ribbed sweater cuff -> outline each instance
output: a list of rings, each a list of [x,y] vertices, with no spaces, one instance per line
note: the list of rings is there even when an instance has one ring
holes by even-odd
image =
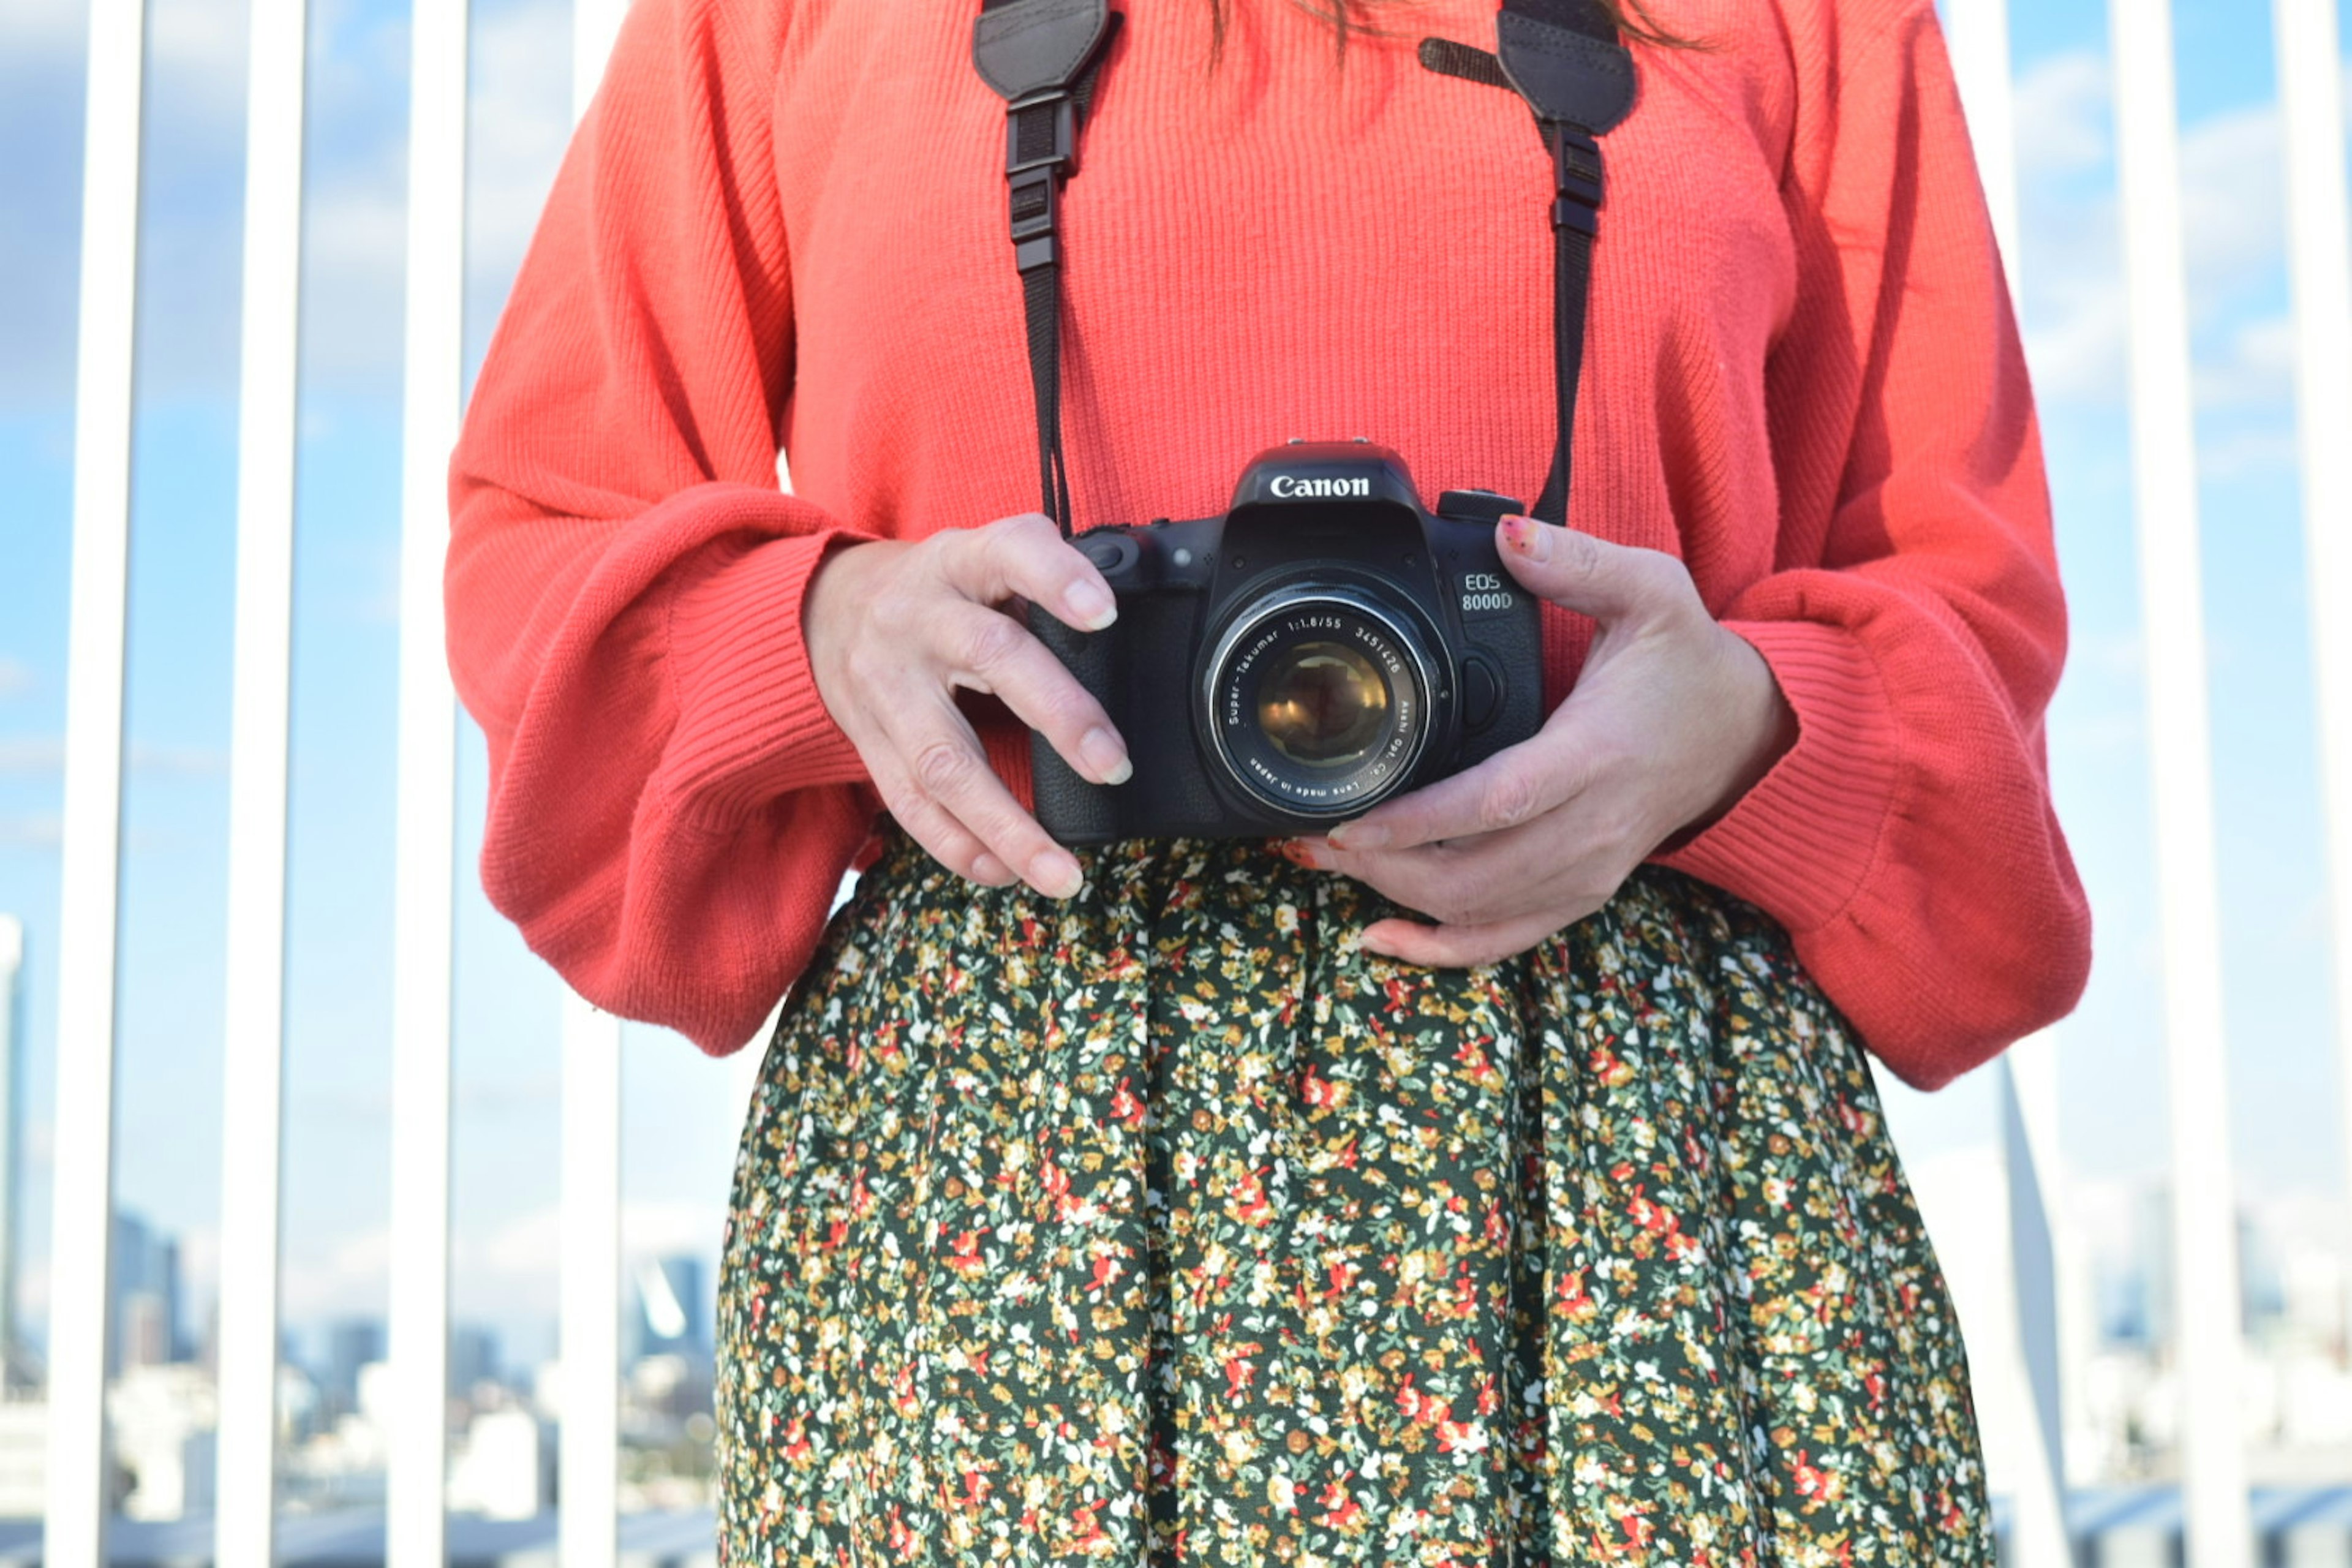
[[[1798,719],[1799,737],[1768,773],[1722,817],[1661,861],[1764,907],[1795,932],[1817,928],[1846,908],[1868,872],[1892,807],[1897,773],[1898,733],[1874,663],[1867,649],[1844,628],[1807,621],[1725,622],[1761,652]]]
[[[807,656],[801,615],[808,583],[830,545],[862,537],[849,531],[831,528],[763,542],[680,590],[668,609],[668,654],[679,712],[666,759],[669,787],[683,812],[709,826],[732,827],[768,802],[798,789],[865,782],[867,773],[853,744],[823,704]]]

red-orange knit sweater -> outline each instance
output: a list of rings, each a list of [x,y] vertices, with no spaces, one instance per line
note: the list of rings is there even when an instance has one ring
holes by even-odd
[[[739,1047],[806,962],[841,874],[866,843],[877,800],[813,683],[798,617],[805,583],[829,541],[968,527],[1036,506],[1034,419],[1003,172],[1003,106],[968,63],[972,5],[929,0],[635,0],[603,89],[573,142],[480,377],[453,468],[448,647],[460,693],[488,735],[492,778],[482,871],[490,898],[584,996],[617,1013],[673,1025],[714,1053]],[[2037,428],[2018,340],[1930,0],[1672,0],[1651,8],[1705,50],[1638,49],[1639,106],[1606,141],[1609,169],[1576,447],[1572,526],[1681,556],[1710,607],[1767,658],[1801,723],[1795,746],[1727,816],[1664,861],[1765,908],[1881,1058],[1910,1082],[1937,1086],[2072,1005],[2089,962],[2087,909],[2048,798],[2042,723],[2065,640]],[[1248,457],[1289,437],[1369,437],[1402,453],[1425,492],[1475,485],[1533,499],[1551,447],[1549,161],[1518,98],[1418,64],[1424,35],[1493,47],[1493,0],[1440,0],[1366,13],[1391,28],[1336,53],[1330,29],[1282,0],[1228,0],[1233,22],[1213,72],[1206,0],[1129,0],[1066,195],[1066,420],[1080,524],[1215,514]],[[1546,672],[1555,700],[1575,679],[1590,626],[1552,609]],[[986,731],[999,770],[1026,791],[1024,738],[1007,723]]]

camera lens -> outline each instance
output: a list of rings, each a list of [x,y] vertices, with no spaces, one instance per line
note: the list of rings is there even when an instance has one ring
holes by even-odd
[[[1294,762],[1318,767],[1344,766],[1360,761],[1379,738],[1390,709],[1390,689],[1371,662],[1360,650],[1337,642],[1318,640],[1297,644],[1279,655],[1259,688],[1258,724],[1276,749]]]
[[[1432,683],[1417,616],[1365,589],[1349,584],[1292,584],[1250,602],[1227,622],[1201,672],[1204,733],[1225,773],[1255,797],[1292,816],[1338,816],[1365,810],[1406,782],[1427,742]]]

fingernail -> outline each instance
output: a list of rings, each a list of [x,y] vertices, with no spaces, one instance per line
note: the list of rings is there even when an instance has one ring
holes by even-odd
[[[1042,851],[1030,862],[1027,879],[1031,885],[1049,898],[1066,899],[1076,895],[1083,885],[1083,874],[1076,859],[1063,850]]]
[[[1083,579],[1072,584],[1066,594],[1066,604],[1076,622],[1083,630],[1095,631],[1107,627],[1116,619],[1116,600],[1106,587],[1092,579]]]
[[[1360,821],[1343,824],[1333,828],[1328,836],[1336,846],[1351,850],[1375,850],[1384,847],[1391,840],[1391,831],[1382,825]]]
[[[1132,775],[1132,764],[1126,750],[1114,733],[1108,729],[1097,728],[1088,731],[1081,741],[1079,749],[1082,757],[1100,783],[1111,785],[1125,784]]]
[[[1013,879],[1008,868],[993,855],[982,851],[975,859],[972,868],[972,879],[992,886],[1002,886]]]
[[[1319,870],[1323,868],[1313,847],[1305,842],[1297,839],[1287,839],[1276,843],[1276,851],[1296,866],[1311,870]]]
[[[1549,559],[1551,548],[1550,530],[1524,516],[1513,514],[1500,520],[1500,531],[1507,545],[1530,561],[1540,563]]]

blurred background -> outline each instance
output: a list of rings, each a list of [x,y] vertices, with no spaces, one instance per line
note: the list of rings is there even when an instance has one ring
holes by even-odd
[[[350,1561],[704,1561],[709,1548],[712,1281],[751,1055],[714,1063],[675,1037],[587,1016],[483,901],[472,874],[484,789],[480,739],[435,684],[439,612],[402,581],[436,582],[437,476],[454,419],[614,21],[610,1],[143,0],[0,0],[0,1560]],[[2352,1215],[2338,924],[2352,918],[2330,876],[2328,726],[2352,736],[2352,684],[2326,679],[2352,585],[2336,536],[2352,528],[2352,280],[2344,268],[2347,68],[2331,0],[1948,1],[1947,21],[2009,257],[2045,426],[2074,645],[2048,728],[2055,795],[2096,910],[2098,963],[2081,1010],[2015,1057],[1928,1098],[1885,1084],[1904,1154],[1961,1301],[2011,1561],[2352,1563]]]

